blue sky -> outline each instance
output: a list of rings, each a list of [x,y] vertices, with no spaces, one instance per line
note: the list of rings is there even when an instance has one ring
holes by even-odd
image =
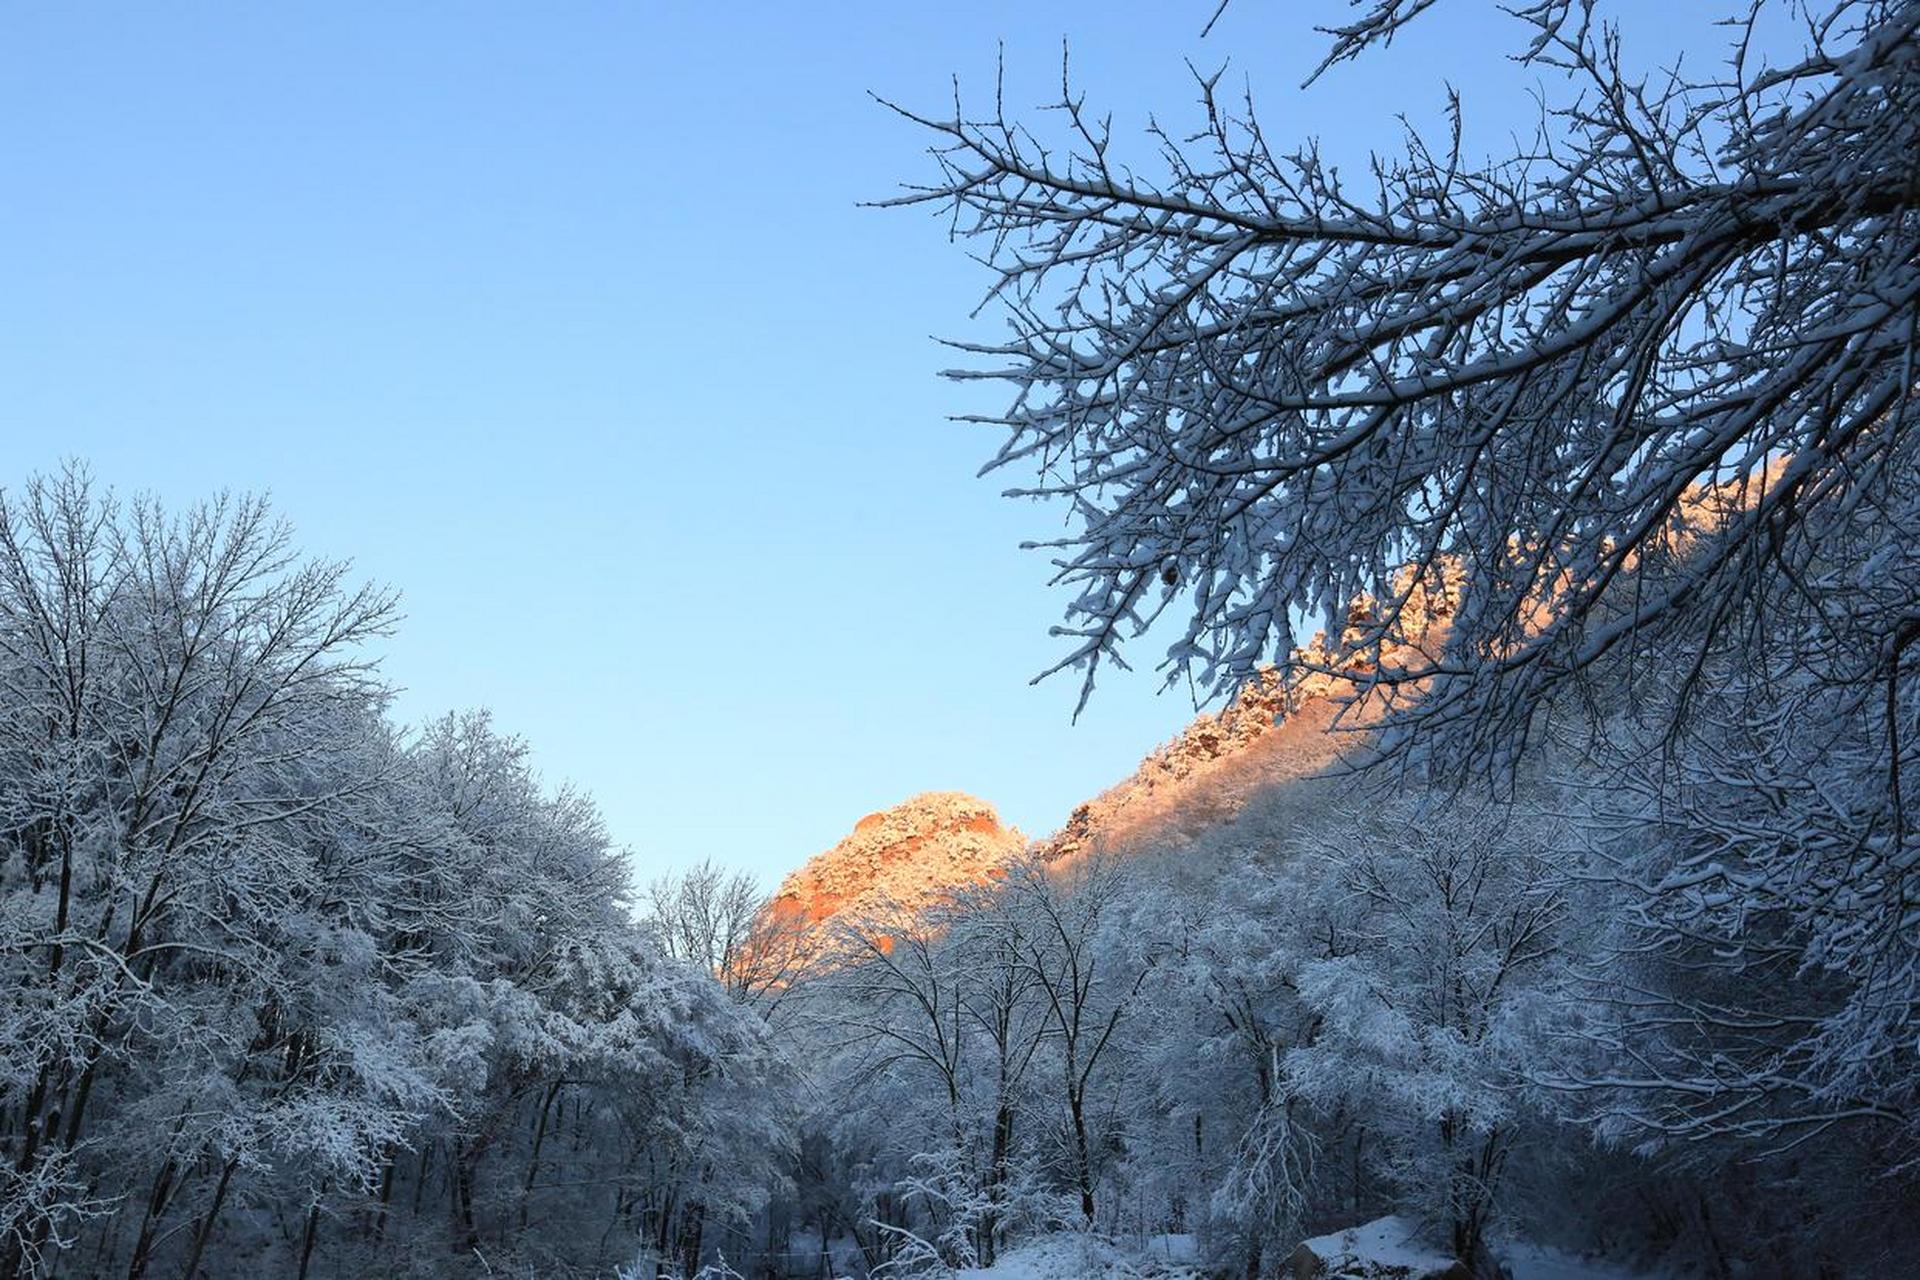
[[[1069,39],[1076,79],[1129,137],[1154,109],[1176,125],[1192,120],[1189,60],[1248,79],[1273,137],[1317,135],[1352,164],[1396,137],[1395,111],[1430,120],[1447,79],[1467,93],[1470,138],[1489,147],[1526,122],[1526,78],[1501,61],[1514,29],[1488,5],[1460,0],[1413,40],[1297,92],[1322,43],[1308,28],[1345,7],[1237,0],[1210,38],[1198,39],[1212,2],[1029,4],[596,4],[8,5],[0,17],[0,485],[82,458],[106,484],[183,504],[222,488],[270,491],[308,548],[403,590],[407,621],[383,657],[406,719],[479,704],[532,743],[544,775],[590,789],[644,874],[710,855],[771,879],[842,835],[863,814],[932,787],[972,790],[1039,835],[1191,718],[1184,694],[1155,697],[1153,677],[1109,680],[1076,726],[1070,677],[1027,686],[1054,651],[1045,562],[1016,543],[1054,528],[1053,512],[1007,502],[974,473],[996,439],[946,418],[993,399],[935,376],[949,360],[932,338],[991,335],[993,317],[967,318],[986,281],[930,215],[857,207],[929,172],[924,139],[866,95],[937,109],[952,81],[984,96],[1003,47],[1011,108],[1047,101]],[[1672,34],[1665,8],[1635,3],[1654,54],[1706,32]]]

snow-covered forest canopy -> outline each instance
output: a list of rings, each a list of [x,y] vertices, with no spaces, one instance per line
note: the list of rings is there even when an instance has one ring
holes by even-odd
[[[396,627],[396,598],[301,550],[263,500],[224,496],[181,511],[109,491],[78,465],[0,492],[0,1276],[703,1277],[1318,1275],[1829,1277],[1920,1275],[1920,777],[1920,437],[1920,0],[1764,0],[1729,14],[1724,48],[1658,75],[1629,70],[1604,3],[1538,0],[1517,9],[1516,70],[1543,85],[1539,129],[1490,161],[1466,153],[1458,128],[1346,175],[1203,76],[1198,113],[1122,139],[1067,81],[1054,113],[908,112],[933,138],[933,173],[891,204],[937,209],[982,260],[1010,337],[968,345],[957,377],[1010,383],[991,467],[1066,521],[1043,546],[1068,597],[1061,668],[1094,678],[1171,629],[1164,671],[1227,702],[1156,765],[1186,787],[1157,821],[1126,826],[1082,808],[1071,831],[1024,848],[984,810],[942,799],[967,870],[903,874],[912,902],[826,875],[836,901],[799,908],[714,864],[644,882],[583,794],[548,788],[484,712],[401,726],[370,649]],[[1327,40],[1323,76],[1447,17],[1442,0],[1359,0]],[[959,848],[877,822],[856,843],[878,865]],[[1254,761],[1253,742],[1292,766],[1203,770],[1184,761]]]

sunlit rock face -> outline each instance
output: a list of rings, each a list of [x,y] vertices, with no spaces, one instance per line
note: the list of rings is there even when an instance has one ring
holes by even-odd
[[[1074,810],[1064,826],[1036,847],[1042,860],[1065,863],[1097,853],[1122,857],[1180,845],[1213,825],[1230,821],[1252,798],[1276,787],[1324,775],[1341,763],[1341,757],[1365,742],[1364,729],[1378,722],[1383,700],[1355,695],[1368,678],[1371,656],[1357,650],[1355,638],[1374,621],[1370,602],[1360,601],[1341,637],[1316,636],[1296,654],[1301,666],[1287,679],[1271,668],[1249,684],[1221,711],[1199,715],[1182,733],[1149,754],[1132,774]],[[1457,573],[1444,564],[1408,600],[1377,657],[1388,665],[1421,665],[1437,654],[1458,601]]]
[[[1286,679],[1271,669],[1245,687],[1225,709],[1197,717],[1182,733],[1149,754],[1131,775],[1074,809],[1062,828],[1038,843],[1035,851],[1043,861],[1065,863],[1097,854],[1125,857],[1178,848],[1212,826],[1231,821],[1252,798],[1338,769],[1347,753],[1363,746],[1388,707],[1389,680],[1370,688],[1371,678],[1386,671],[1428,670],[1440,657],[1462,600],[1463,572],[1459,562],[1444,557],[1423,570],[1402,569],[1392,585],[1403,605],[1386,618],[1375,601],[1359,598],[1337,634],[1322,632],[1297,651],[1294,670]],[[1755,500],[1748,486],[1697,486],[1681,496],[1672,523],[1673,546],[1683,549]],[[1521,632],[1543,625],[1554,616],[1555,600],[1545,597],[1528,603],[1521,620]],[[1422,685],[1413,680],[1397,691],[1403,700],[1418,695]],[[1382,642],[1374,649],[1362,640],[1377,633]]]
[[[848,836],[786,877],[774,897],[771,910],[781,921],[817,928],[837,919],[858,920],[922,911],[956,889],[996,880],[1025,849],[1027,840],[1017,829],[1003,826],[991,804],[963,793],[947,791],[922,793],[894,807],[861,819]]]
[[[1313,697],[1284,710],[1263,704],[1280,696],[1274,685],[1252,690],[1220,714],[1202,715],[1177,737],[1148,755],[1130,776],[1077,807],[1062,828],[1036,845],[1036,856],[1049,863],[1066,864],[1097,854],[1125,857],[1184,842],[1213,825],[1230,820],[1253,796],[1275,786],[1325,773],[1356,740],[1352,735],[1330,732],[1336,707],[1331,698]]]
[[[1269,670],[1220,711],[1200,715],[1182,733],[1149,754],[1131,775],[1074,809],[1061,829],[1031,846],[1040,860],[1064,865],[1098,853],[1123,857],[1180,844],[1215,824],[1230,821],[1251,798],[1275,787],[1328,773],[1365,735],[1335,731],[1340,727],[1360,729],[1378,720],[1378,706],[1352,700],[1356,680],[1364,682],[1369,668],[1355,653],[1351,639],[1373,620],[1361,601],[1340,638],[1317,636],[1298,654],[1305,666],[1288,680]],[[788,876],[773,899],[771,913],[778,923],[815,932],[838,920],[872,923],[925,910],[958,890],[993,881],[1029,848],[1025,836],[1001,824],[991,804],[960,792],[930,792],[861,819],[847,837]],[[1457,602],[1457,576],[1451,565],[1433,573],[1432,587],[1413,593],[1378,658],[1387,664],[1416,663],[1437,653]]]

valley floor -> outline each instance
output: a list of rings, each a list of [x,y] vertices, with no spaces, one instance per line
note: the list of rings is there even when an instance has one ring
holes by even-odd
[[[1162,1236],[1151,1239],[1144,1250],[1128,1250],[1091,1236],[1061,1235],[1011,1248],[993,1267],[967,1269],[956,1273],[956,1280],[1200,1280],[1206,1273],[1197,1264],[1197,1250],[1191,1236]],[[1511,1269],[1513,1280],[1668,1280],[1667,1273],[1634,1270],[1528,1242],[1500,1246],[1498,1255]],[[1386,1219],[1359,1229],[1361,1252],[1372,1261],[1394,1267],[1416,1266],[1437,1260],[1417,1248],[1409,1250],[1391,1238],[1393,1219]],[[1403,1271],[1341,1270],[1343,1275],[1408,1274]]]

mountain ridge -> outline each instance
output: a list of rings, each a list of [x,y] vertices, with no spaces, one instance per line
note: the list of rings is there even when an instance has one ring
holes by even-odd
[[[1336,641],[1320,633],[1298,651],[1290,673],[1266,668],[1218,711],[1202,712],[1181,732],[1148,753],[1132,773],[1074,808],[1061,828],[1032,842],[1001,821],[989,802],[958,791],[927,791],[860,819],[846,837],[789,873],[770,899],[769,912],[779,924],[823,931],[837,922],[923,911],[956,891],[998,879],[1015,860],[1028,855],[1055,865],[1097,855],[1130,856],[1150,845],[1228,820],[1262,789],[1325,774],[1365,736],[1360,731],[1379,718],[1381,698],[1364,693],[1367,667],[1355,665],[1353,638],[1375,620],[1364,600],[1356,606]],[[1458,603],[1456,575],[1444,568],[1431,575],[1431,589],[1413,593],[1379,658],[1384,664],[1419,652],[1430,657]]]

